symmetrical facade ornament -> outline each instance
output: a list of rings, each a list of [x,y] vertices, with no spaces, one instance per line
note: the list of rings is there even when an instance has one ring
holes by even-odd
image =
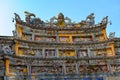
[[[57,17],[53,17],[47,22],[42,21],[39,17],[38,19],[35,14],[25,11],[26,16],[25,17],[25,21],[23,21],[17,13],[13,13],[15,14],[15,30],[13,31],[14,35],[15,36],[0,36],[0,69],[1,73],[0,74],[1,75],[0,80],[53,80],[81,80],[79,79],[86,80],[99,80],[99,79],[103,80],[103,78],[107,80],[108,77],[112,75],[113,76],[120,76],[120,65],[117,63],[120,63],[120,38],[115,38],[115,34],[111,32],[109,37],[107,37],[106,30],[107,25],[108,21],[108,16],[104,17],[101,22],[97,24],[95,24],[95,20],[94,13],[92,13],[86,17],[86,20],[81,20],[81,22],[79,22],[73,23],[70,18],[66,17],[64,17],[63,13],[58,13]],[[3,78],[4,75],[4,79]]]

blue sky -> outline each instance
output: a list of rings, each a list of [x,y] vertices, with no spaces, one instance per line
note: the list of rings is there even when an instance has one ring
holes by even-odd
[[[12,23],[12,19],[14,16],[14,12],[18,13],[22,19],[23,21],[25,17],[24,11],[28,11],[36,14],[36,16],[40,18],[45,21],[45,20],[49,20],[51,17],[55,16],[60,12],[61,12],[66,16],[72,19],[72,21],[79,22],[86,19],[86,15],[87,17],[90,13],[94,13],[95,15],[95,23],[101,22],[102,18],[106,16],[109,16],[109,22],[110,20],[112,21],[112,25],[108,24],[107,27],[107,34],[111,33],[109,32],[114,32],[116,33],[116,37],[120,37],[120,0],[0,0],[0,35],[3,35],[12,36],[12,30],[16,29],[15,28],[13,21]]]

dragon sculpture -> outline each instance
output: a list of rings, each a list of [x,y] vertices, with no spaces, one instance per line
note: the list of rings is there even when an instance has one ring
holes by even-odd
[[[27,11],[23,12],[27,15],[24,16],[26,16],[25,19],[27,24],[30,24],[37,27],[43,25],[44,22],[39,18],[36,18],[35,14],[33,13],[31,13]]]

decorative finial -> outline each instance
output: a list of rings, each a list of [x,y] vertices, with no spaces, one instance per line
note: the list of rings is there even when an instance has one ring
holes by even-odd
[[[21,21],[21,20],[20,16],[16,13],[14,13],[16,22],[20,23]],[[14,22],[14,19],[13,20]]]
[[[52,23],[55,23],[54,20],[58,20],[57,21],[56,25],[61,27],[65,27],[66,24],[70,24],[71,23],[71,19],[67,17],[64,17],[63,13],[60,12],[57,16],[56,18],[55,16],[50,19],[51,24]],[[68,20],[68,23],[65,21]]]
[[[89,26],[93,26],[95,24],[94,17],[95,19],[94,14],[95,13],[92,13],[86,17],[86,22],[87,22]]]

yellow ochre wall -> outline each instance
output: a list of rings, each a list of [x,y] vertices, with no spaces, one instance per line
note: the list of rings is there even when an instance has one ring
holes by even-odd
[[[106,33],[106,29],[104,29],[100,32],[103,34],[104,40],[107,40],[108,38]]]
[[[19,49],[18,50],[19,55],[22,55],[23,54],[23,50]]]
[[[16,25],[16,29],[18,37],[18,38],[22,38],[24,41],[25,37],[23,34],[23,27],[21,25],[17,24]]]
[[[76,56],[75,51],[73,50],[65,50],[63,54],[62,52],[62,55],[60,50],[58,54],[60,58],[62,56],[68,57],[71,56],[71,57]],[[73,41],[72,36],[74,35],[71,34],[59,34],[60,42],[65,42],[60,39],[63,37],[64,37],[68,38],[64,41],[70,43],[74,42]]]
[[[7,58],[5,63],[6,67],[6,75],[9,75],[9,60]]]
[[[73,50],[66,50],[62,51],[60,50],[58,54],[59,57],[63,56],[66,57],[75,57],[76,55],[75,51]]]
[[[115,51],[114,44],[112,41],[109,45],[110,47],[111,48],[107,50],[108,52],[107,53],[109,54],[111,50],[112,55],[111,53],[111,56],[114,56],[115,55]]]
[[[18,55],[20,54],[18,52],[19,42],[16,42],[15,47],[15,54]]]
[[[14,74],[10,73],[9,70],[10,69],[9,66],[9,59],[6,59],[5,63],[6,71],[6,76],[14,76]]]
[[[58,35],[60,39],[60,41],[60,42],[64,42],[64,41],[62,41],[61,38],[63,37],[67,37],[66,41],[65,41],[66,42],[72,43],[73,41],[72,40],[72,36],[74,35],[70,34],[60,34]]]

